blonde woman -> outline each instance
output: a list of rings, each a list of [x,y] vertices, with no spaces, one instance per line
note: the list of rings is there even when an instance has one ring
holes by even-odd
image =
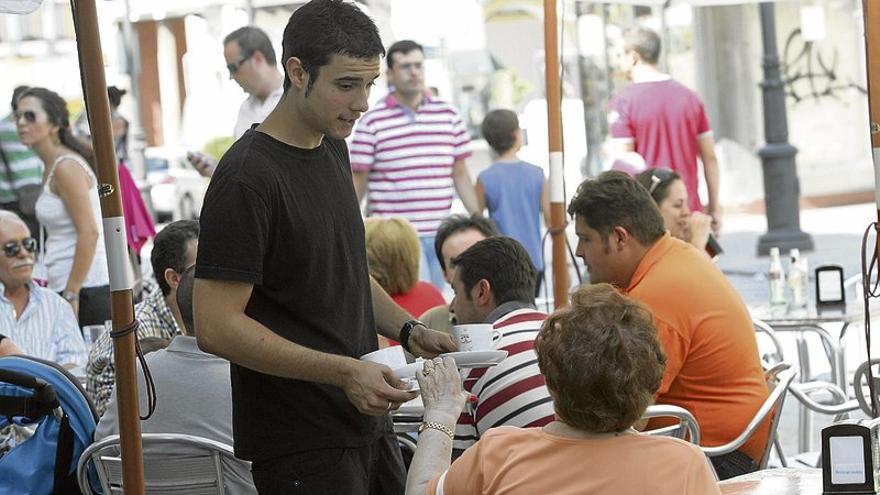
[[[365,223],[366,248],[370,274],[398,305],[412,315],[417,316],[433,307],[445,304],[443,296],[432,284],[419,280],[420,246],[418,235],[414,228],[407,220],[400,218],[368,218]]]
[[[66,103],[57,93],[44,88],[30,88],[19,96],[15,119],[21,141],[35,151],[44,163],[43,189],[36,203],[36,215],[46,233],[43,260],[50,289],[62,295],[71,305],[81,326],[101,324],[110,317],[109,277],[101,225],[100,205],[97,190],[97,179],[93,169],[91,148],[72,136]]]

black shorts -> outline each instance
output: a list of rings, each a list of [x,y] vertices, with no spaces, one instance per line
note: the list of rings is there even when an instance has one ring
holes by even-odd
[[[386,433],[371,445],[358,448],[332,448],[301,452],[289,456],[252,463],[252,472],[254,483],[260,495],[305,494],[325,495],[330,494],[363,495],[404,495],[406,474],[399,445],[393,433]]]

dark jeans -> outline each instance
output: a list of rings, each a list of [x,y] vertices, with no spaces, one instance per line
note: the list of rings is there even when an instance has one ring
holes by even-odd
[[[332,448],[301,452],[289,456],[252,463],[252,472],[255,486],[260,495],[304,494],[389,495],[404,495],[406,474],[400,449],[394,433],[384,435],[373,444],[358,448]]]
[[[91,325],[102,325],[107,320],[111,319],[111,302],[109,285],[104,286],[81,288],[79,296],[79,323],[80,327]]]
[[[745,454],[739,451],[735,451],[724,455],[710,458],[717,474],[720,480],[725,480],[737,476],[757,471],[758,467],[757,463]]]

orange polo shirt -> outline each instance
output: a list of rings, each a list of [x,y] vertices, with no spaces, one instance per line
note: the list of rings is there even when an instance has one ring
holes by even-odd
[[[768,396],[754,331],[748,311],[740,296],[720,270],[702,253],[692,246],[670,236],[668,232],[651,247],[637,268],[626,291],[627,295],[646,304],[653,313],[660,340],[667,355],[666,369],[655,403],[676,405],[688,409],[699,422],[703,446],[717,446],[731,441],[741,433]],[[769,425],[768,420],[740,450],[758,462],[767,443]]]

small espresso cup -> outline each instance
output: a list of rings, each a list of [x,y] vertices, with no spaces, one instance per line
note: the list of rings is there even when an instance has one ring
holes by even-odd
[[[501,333],[494,329],[492,324],[463,324],[452,326],[452,336],[458,347],[458,351],[484,351],[493,349],[495,344],[501,337]]]
[[[362,360],[382,364],[387,366],[393,370],[403,367],[407,365],[406,358],[402,346],[392,346],[375,351],[364,355],[359,358]]]

